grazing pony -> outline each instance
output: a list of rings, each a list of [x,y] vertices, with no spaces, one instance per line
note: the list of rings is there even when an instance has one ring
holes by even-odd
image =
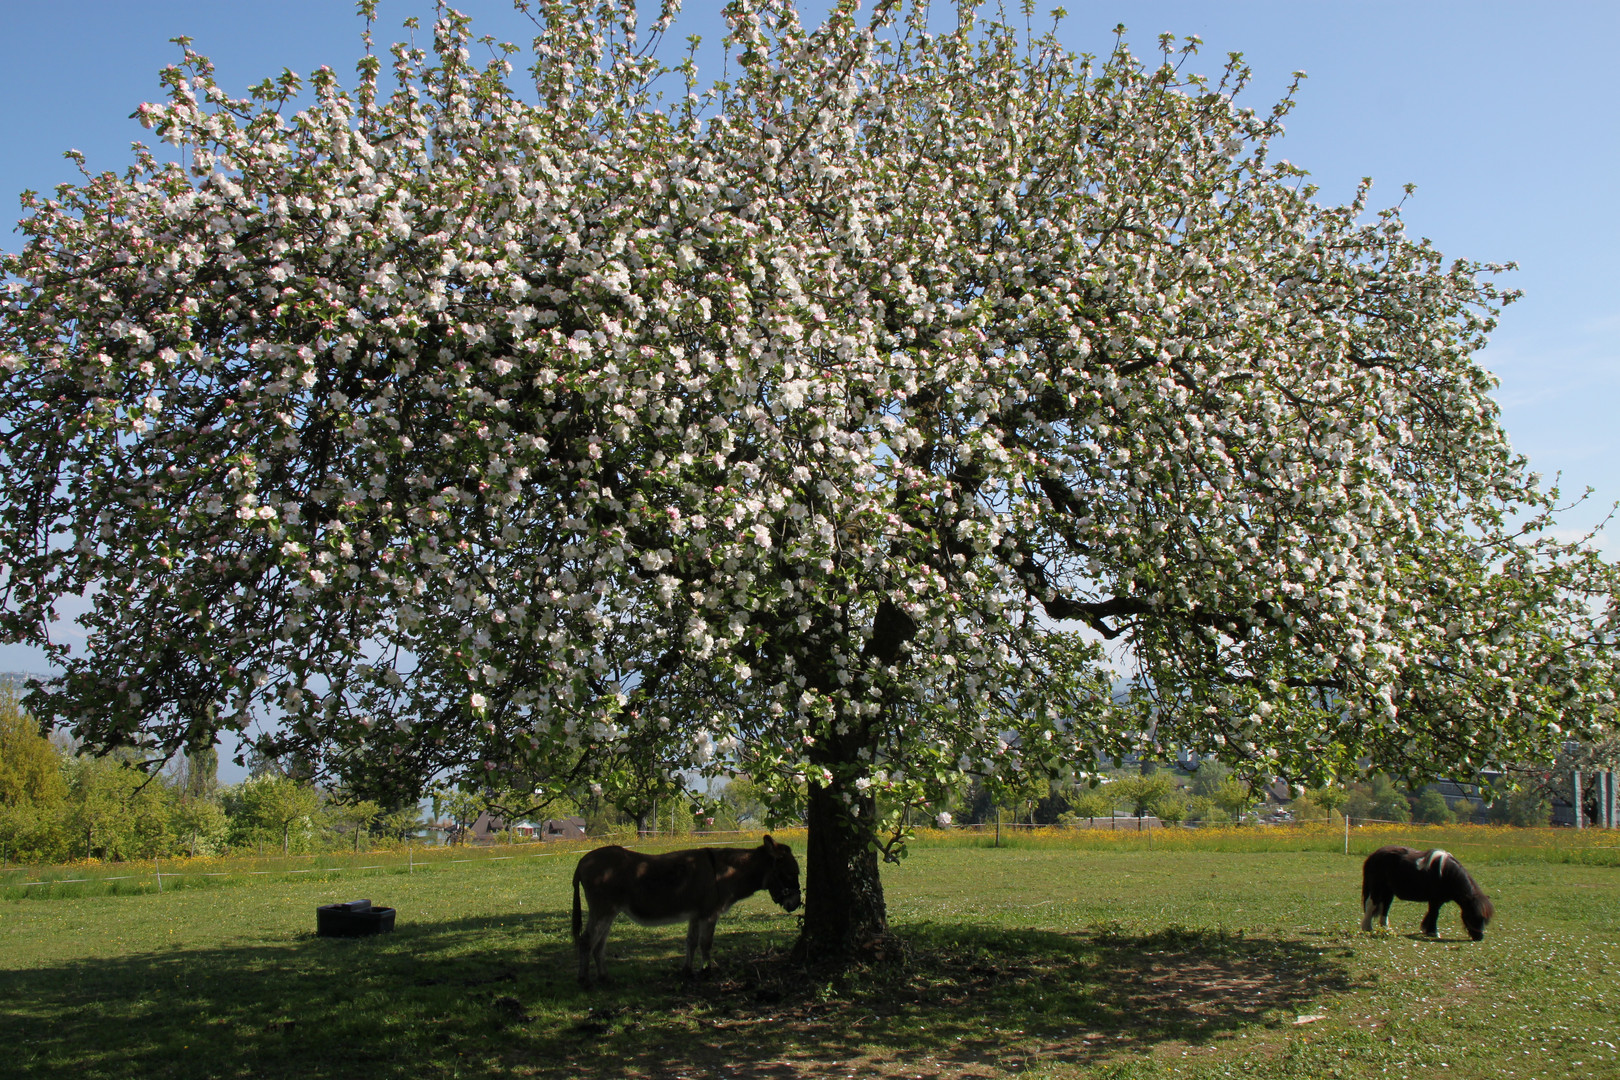
[[[1457,860],[1444,850],[1421,851],[1392,844],[1376,850],[1364,861],[1362,890],[1364,913],[1361,930],[1370,932],[1375,916],[1386,930],[1392,899],[1423,902],[1430,906],[1421,924],[1422,933],[1432,937],[1438,936],[1437,918],[1441,907],[1450,900],[1458,903],[1466,930],[1473,941],[1483,940],[1485,924],[1495,915],[1492,903]]]
[[[711,965],[711,951],[716,922],[734,903],[765,888],[777,904],[791,912],[800,906],[799,867],[789,848],[766,835],[758,848],[696,848],[660,854],[642,854],[615,845],[596,849],[580,858],[573,880],[572,930],[577,952],[579,983],[588,988],[590,959],[594,956],[599,978],[605,982],[605,942],[615,918],[622,913],[645,926],[688,922],[684,975],[692,976],[694,954],[701,949],[706,972]],[[582,919],[581,889],[589,910],[588,921]]]

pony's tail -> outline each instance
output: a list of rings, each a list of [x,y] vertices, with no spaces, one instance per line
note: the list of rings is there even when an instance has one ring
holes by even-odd
[[[577,869],[573,881],[572,928],[573,939],[577,943],[581,936],[583,927],[582,922],[582,912],[580,896],[580,882]]]

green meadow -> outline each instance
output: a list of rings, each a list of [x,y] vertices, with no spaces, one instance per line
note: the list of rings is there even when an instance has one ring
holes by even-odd
[[[616,925],[609,946],[614,984],[589,992],[578,990],[569,929],[569,883],[576,851],[530,847],[176,867],[159,893],[147,866],[56,868],[55,877],[93,880],[24,889],[41,871],[11,871],[0,895],[0,1074],[9,1077],[851,1077],[1620,1077],[1620,849],[1601,832],[1410,829],[1354,833],[1350,856],[1329,830],[1228,830],[1199,836],[1094,834],[921,837],[903,864],[884,868],[893,927],[905,944],[891,957],[841,973],[788,961],[797,923],[761,895],[739,904],[720,924],[714,976],[687,983],[678,976],[685,929]],[[1482,944],[1468,942],[1452,907],[1442,916],[1440,941],[1417,936],[1420,905],[1396,903],[1390,934],[1360,934],[1359,855],[1389,840],[1450,848],[1493,896],[1499,913]],[[398,909],[395,933],[355,941],[315,937],[315,906],[363,896]]]

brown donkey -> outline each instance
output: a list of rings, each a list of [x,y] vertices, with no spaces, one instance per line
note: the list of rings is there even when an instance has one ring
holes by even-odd
[[[616,845],[595,849],[582,857],[575,870],[572,927],[578,958],[578,976],[581,986],[590,986],[589,963],[594,955],[598,977],[605,982],[605,942],[614,920],[621,913],[646,926],[688,922],[684,975],[692,976],[694,954],[701,949],[705,970],[709,969],[716,921],[736,902],[764,888],[783,909],[793,912],[800,904],[799,867],[789,848],[766,835],[758,848],[696,848],[660,854],[643,854]],[[589,911],[588,922],[582,918],[581,888]]]

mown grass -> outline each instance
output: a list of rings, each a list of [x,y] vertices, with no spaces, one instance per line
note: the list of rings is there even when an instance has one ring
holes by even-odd
[[[410,872],[252,877],[238,887],[0,902],[0,1072],[21,1077],[821,1077],[844,1076],[1221,1077],[1586,1077],[1620,1075],[1614,976],[1620,965],[1620,879],[1613,868],[1445,843],[1475,869],[1500,910],[1483,944],[1468,943],[1451,908],[1436,942],[1415,936],[1420,907],[1397,904],[1391,935],[1359,934],[1359,858],[1330,850],[1135,850],[1085,837],[1064,843],[1023,838],[999,849],[925,836],[885,880],[902,954],[839,976],[786,961],[797,923],[760,896],[737,905],[717,935],[718,976],[686,984],[677,975],[685,928],[616,927],[610,945],[616,984],[590,993],[576,988],[568,922],[570,857],[420,865]],[[364,895],[400,911],[395,934],[353,941],[315,938],[313,906]],[[1427,831],[1401,837],[1431,846]]]

